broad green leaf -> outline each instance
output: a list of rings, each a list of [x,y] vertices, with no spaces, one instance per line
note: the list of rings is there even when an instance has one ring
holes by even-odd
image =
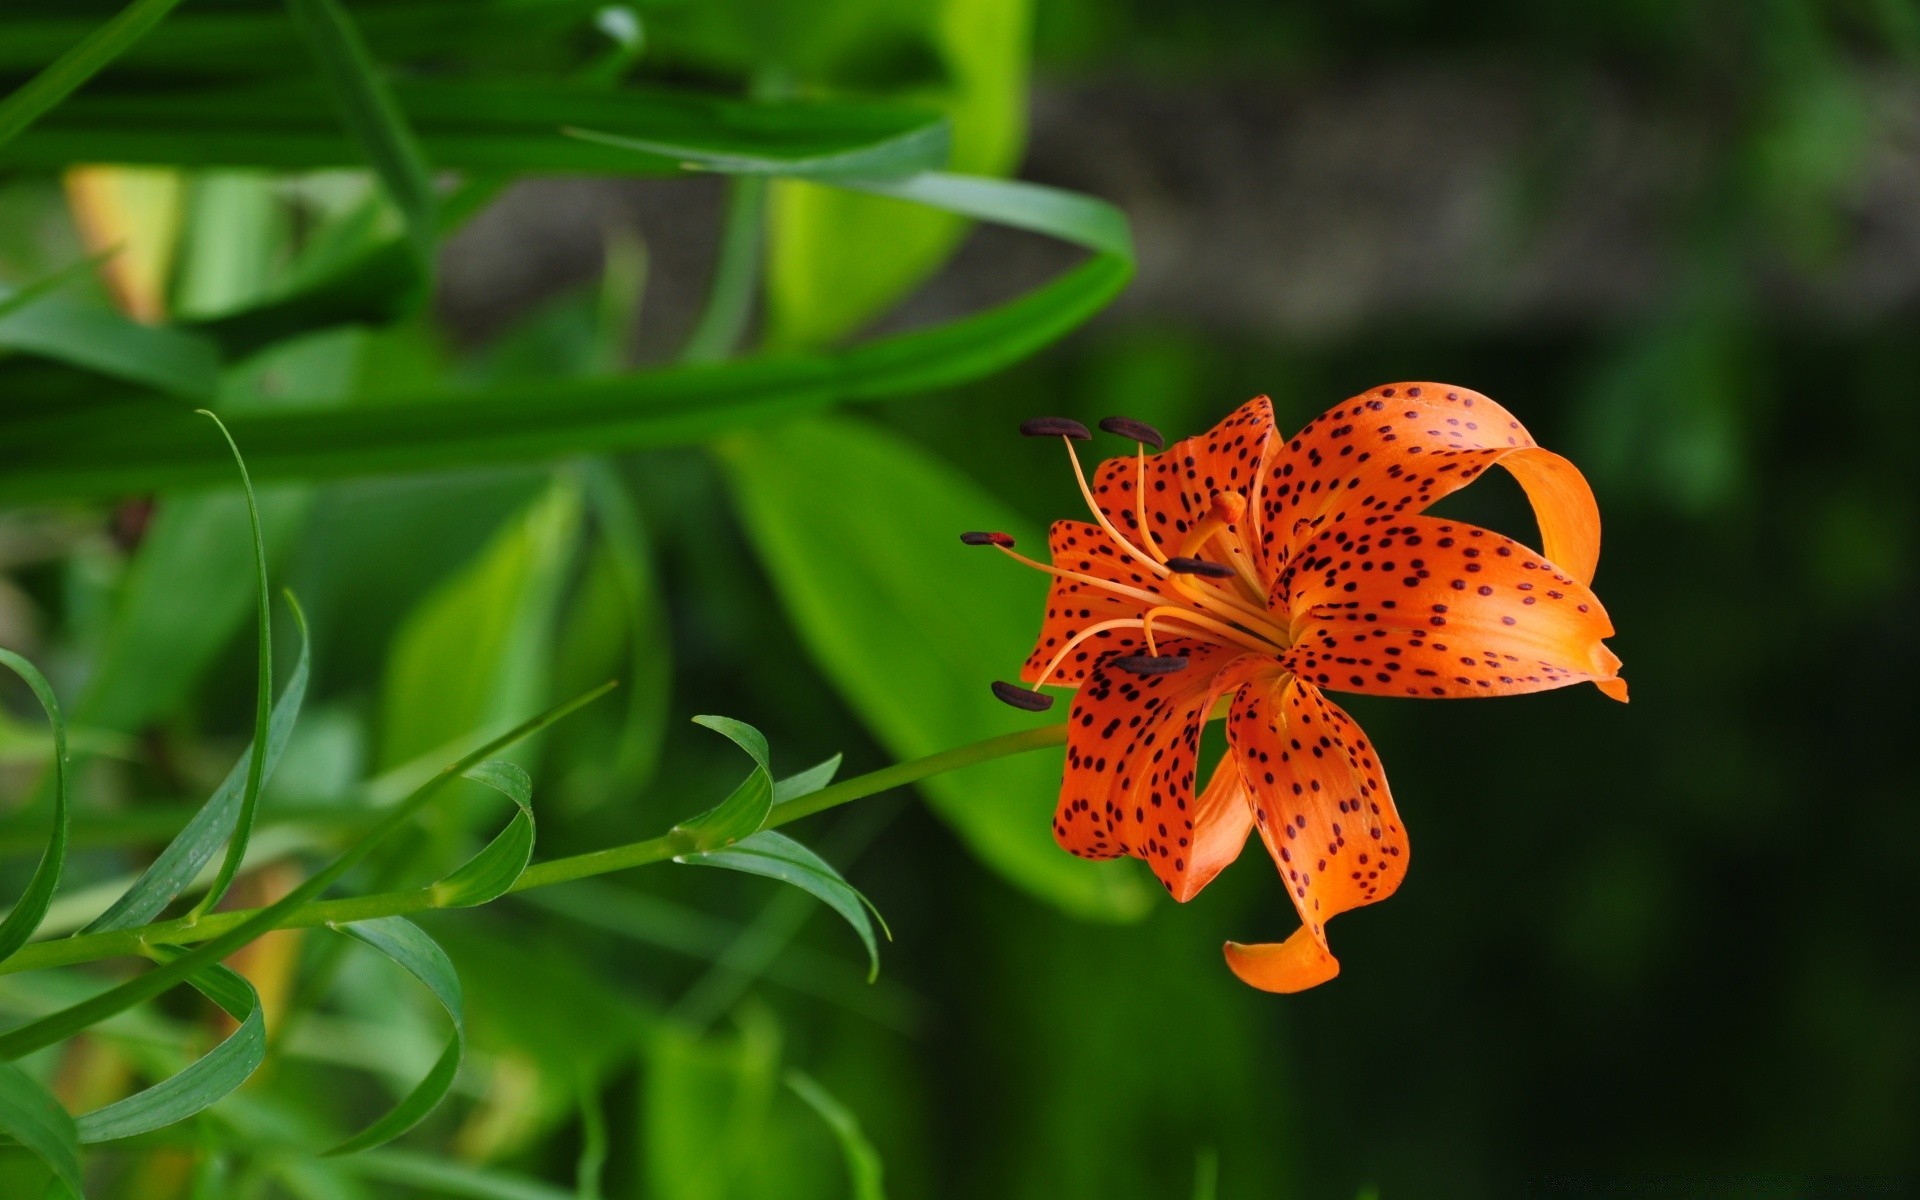
[[[174,285],[173,310],[179,317],[194,318],[231,313],[262,298],[274,276],[278,255],[289,239],[290,214],[278,194],[276,179],[266,172],[217,170],[196,173],[191,182],[183,245]]]
[[[843,756],[838,754],[813,767],[775,782],[773,798],[775,805],[812,794],[829,785],[841,766]]]
[[[436,204],[431,175],[421,148],[354,24],[338,0],[286,0],[320,69],[334,104],[404,218],[415,252],[424,264],[431,262],[436,242]]]
[[[216,790],[128,890],[82,931],[87,933],[135,927],[153,920],[192,882],[217,850],[230,839],[241,816],[255,749],[250,745]],[[310,649],[306,624],[294,607],[301,642],[297,659],[269,721],[260,778],[262,784],[270,778],[291,736],[302,705],[309,679]]]
[[[841,1147],[847,1167],[853,1200],[884,1200],[883,1167],[879,1154],[865,1135],[855,1114],[808,1075],[791,1067],[784,1076],[788,1087],[817,1112],[833,1132]]]
[[[870,956],[869,981],[877,977],[879,966],[878,947],[869,914],[879,915],[868,899],[846,882],[831,865],[800,843],[776,831],[764,830],[721,849],[678,856],[676,862],[729,869],[773,878],[807,891],[836,911],[854,928]]]
[[[265,544],[258,505],[243,456],[226,427],[213,412],[201,410],[219,430],[228,445],[238,469],[249,518],[256,589],[257,653],[254,730],[247,761],[247,774],[226,853],[214,881],[189,915],[195,919],[211,910],[223,898],[241,866],[251,835],[264,776],[265,760],[268,749],[272,702],[272,660],[271,605]],[[296,601],[288,597],[302,630],[302,642],[306,640],[304,621]]]
[[[380,762],[390,767],[432,751],[475,729],[494,725],[537,700],[544,693],[554,613],[577,540],[582,510],[578,488],[562,477],[523,512],[509,520],[475,559],[423,599],[396,633],[387,660],[381,698]]]
[[[355,843],[273,903],[254,912],[235,927],[200,944],[175,959],[66,1008],[0,1033],[0,1060],[12,1060],[62,1040],[113,1015],[158,996],[200,970],[222,961],[236,950],[277,927],[294,909],[316,898],[370,856],[384,842],[431,805],[451,781],[475,765],[528,738],[601,696],[612,687],[607,685],[546,710],[472,750],[383,812],[380,820]]]
[[[180,0],[134,0],[118,16],[96,28],[62,56],[0,102],[0,146],[9,142],[136,42],[178,4]]]
[[[7,1135],[47,1165],[75,1198],[81,1196],[81,1175],[76,1131],[72,1117],[39,1083],[12,1063],[0,1063],[0,1134]]]
[[[656,1200],[723,1200],[741,1193],[740,1182],[764,1147],[778,1076],[781,1047],[780,1032],[763,1009],[743,1009],[737,1035],[705,1037],[681,1026],[662,1026],[649,1041],[642,1079],[642,1161],[645,1165],[645,1195]]]
[[[444,1052],[425,1078],[392,1109],[353,1136],[326,1152],[330,1155],[347,1155],[370,1149],[405,1133],[437,1107],[452,1085],[464,1053],[465,1029],[461,991],[457,973],[442,949],[418,927],[401,917],[390,917],[345,925],[340,931],[381,952],[421,982],[447,1012],[454,1030]]]
[[[719,805],[677,824],[674,831],[697,850],[712,850],[737,842],[761,829],[771,808],[774,788],[769,762],[769,750],[764,736],[756,729],[742,722],[719,716],[696,716],[694,722],[723,734],[746,751],[756,764],[753,772]]]
[[[181,1122],[208,1108],[243,1084],[261,1063],[266,1049],[265,1027],[259,995],[245,978],[223,966],[214,966],[187,980],[240,1024],[212,1050],[172,1076],[140,1092],[75,1119],[78,1141],[89,1144],[131,1137]]]
[[[953,215],[789,179],[775,184],[770,206],[767,282],[769,341],[776,346],[820,345],[856,331],[919,285],[948,257],[968,227]],[[950,117],[954,129],[950,169],[979,175],[1004,175],[1016,166],[1024,140],[1029,29],[1032,19],[1029,0],[936,0],[919,8],[926,26],[919,32],[938,66],[930,80],[906,86],[896,97],[930,104]],[[869,50],[857,39],[847,47],[846,65],[857,69]],[[842,64],[835,62],[815,82],[834,84]]]
[[[65,722],[51,685],[29,661],[12,651],[0,647],[0,663],[25,681],[42,707],[51,728],[53,743],[52,828],[40,861],[21,896],[0,926],[0,961],[4,961],[29,940],[39,926],[51,904],[65,866],[70,829],[69,768]]]
[[[139,324],[107,308],[90,306],[50,297],[0,316],[0,348],[57,361],[80,369],[185,398],[206,398],[216,391],[220,355],[211,339],[175,328]]]
[[[514,763],[490,760],[469,770],[465,776],[493,788],[513,801],[516,812],[507,826],[467,862],[432,887],[439,907],[468,907],[488,903],[506,893],[527,867],[535,845],[535,824],[531,804],[531,782],[526,772]]]
[[[1110,301],[1132,273],[1124,217],[1097,201],[1027,184],[923,176],[900,182],[861,180],[856,186],[1003,218],[1018,215],[1023,228],[1046,230],[1098,251],[1093,259],[1015,300],[959,320],[847,349],[670,368],[605,379],[515,383],[459,396],[459,421],[448,420],[450,396],[407,397],[407,402],[335,412],[235,414],[229,425],[245,445],[255,478],[320,478],[547,459],[573,453],[680,444],[834,404],[929,391],[981,377],[1018,361],[1073,329]],[[176,415],[151,407],[91,410],[0,431],[0,503],[122,494],[170,485],[218,483],[223,463],[202,448]]]
[[[1044,579],[959,545],[956,532],[968,528],[1005,529],[1027,544],[1045,544],[1036,530],[983,489],[914,445],[870,426],[846,419],[812,419],[733,439],[723,447],[729,478],[747,528],[808,651],[884,746],[905,760],[1006,732],[1028,719],[993,700],[988,683],[1009,673],[1025,657],[1042,614]],[[982,860],[1019,885],[1079,916],[1125,920],[1143,915],[1152,895],[1128,863],[1090,864],[1061,852],[1051,836],[1051,814],[1060,787],[1058,759],[1023,754],[923,781],[921,790]]]

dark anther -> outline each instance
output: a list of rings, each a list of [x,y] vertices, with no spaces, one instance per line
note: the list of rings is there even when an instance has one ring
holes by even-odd
[[[1053,705],[1053,696],[1004,681],[995,681],[990,685],[994,695],[1003,702],[1013,707],[1035,712],[1048,710]]]
[[[960,534],[961,543],[971,546],[990,545],[1011,548],[1016,544],[1013,537],[1003,532],[987,531],[971,531]]]
[[[1102,430],[1152,446],[1156,451],[1164,448],[1165,440],[1162,434],[1151,425],[1135,419],[1118,416],[1106,417],[1098,423]]]
[[[1019,431],[1023,436],[1036,437],[1063,437],[1081,441],[1091,440],[1091,432],[1082,424],[1069,418],[1055,417],[1039,417],[1026,420],[1020,424]]]
[[[1234,575],[1234,569],[1228,565],[1190,557],[1172,557],[1166,560],[1167,567],[1176,573],[1193,574],[1217,578],[1224,578]]]
[[[1157,656],[1145,655],[1136,655],[1116,658],[1110,661],[1112,666],[1138,675],[1155,675],[1173,673],[1187,668],[1189,661],[1186,656],[1166,655]]]

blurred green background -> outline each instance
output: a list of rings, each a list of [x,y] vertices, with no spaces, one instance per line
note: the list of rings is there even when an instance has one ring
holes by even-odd
[[[1342,699],[1380,748],[1417,860],[1393,901],[1341,919],[1338,980],[1298,997],[1251,992],[1221,966],[1222,940],[1279,940],[1296,920],[1258,848],[1187,907],[1164,902],[1134,862],[1104,870],[1055,852],[1046,835],[1059,751],[999,761],[815,818],[796,831],[876,902],[894,932],[871,987],[849,931],[810,899],[740,875],[658,866],[421,918],[461,969],[473,1052],[453,1099],[407,1139],[357,1165],[283,1149],[371,1115],[427,1068],[445,1035],[427,999],[384,963],[317,969],[316,935],[277,935],[248,961],[268,1001],[303,1012],[260,1076],[176,1138],[109,1149],[90,1168],[98,1195],[768,1197],[846,1196],[849,1180],[831,1129],[781,1079],[797,1066],[858,1117],[896,1197],[1409,1197],[1525,1194],[1572,1174],[1576,1194],[1895,1195],[1920,1177],[1920,981],[1902,851],[1920,839],[1912,740],[1920,410],[1920,10],[1904,0],[1531,4],[847,0],[794,4],[641,5],[628,79],[726,95],[883,98],[947,113],[956,171],[1013,176],[1108,198],[1132,219],[1138,274],[1112,307],[1063,341],[982,380],[785,421],[768,415],[691,445],[489,468],[268,485],[261,492],[273,579],[297,593],[313,625],[314,685],[267,798],[256,903],[338,830],[324,818],[380,775],[616,674],[624,689],[516,754],[535,776],[541,858],[646,837],[717,801],[743,769],[737,752],[686,718],[721,712],[764,730],[781,776],[843,752],[842,777],[1036,722],[986,696],[1027,654],[1044,583],[955,542],[961,528],[1007,527],[1031,539],[1080,503],[1055,445],[1014,436],[1022,417],[1134,415],[1182,437],[1265,392],[1288,430],[1369,385],[1432,378],[1487,392],[1590,475],[1607,525],[1598,578],[1634,700],[1623,708],[1586,689],[1463,705]],[[220,411],[395,404],[426,390],[584,377],[750,348],[795,352],[952,319],[1042,283],[1081,255],[1044,238],[800,184],[568,177],[518,182],[442,245],[432,302],[284,341],[220,375]],[[0,516],[0,641],[40,660],[66,700],[85,761],[67,929],[90,916],[88,888],[140,868],[246,743],[254,668],[245,510],[230,488],[12,508]],[[176,230],[157,292],[177,319],[268,295],[328,229],[401,226],[363,175],[199,169],[156,181],[129,208]],[[450,10],[411,33],[400,0],[348,4],[394,70],[533,74],[601,55],[590,10],[491,45]],[[0,161],[0,279],[21,286],[87,249],[46,163]],[[499,822],[479,801],[443,813],[356,881],[362,891],[438,877]],[[178,87],[197,43],[246,3],[187,4],[97,87]],[[32,798],[45,744],[16,705],[0,748],[19,816],[2,826],[15,895],[45,838]],[[90,1035],[40,1064],[64,1103],[88,1108],[148,1068],[123,1038]],[[1443,509],[1531,539],[1519,490],[1494,479]],[[30,347],[0,362],[19,419],[62,402]],[[10,1018],[79,988],[59,973],[0,978]],[[742,274],[709,300],[721,245]],[[23,8],[56,33],[71,4]]]

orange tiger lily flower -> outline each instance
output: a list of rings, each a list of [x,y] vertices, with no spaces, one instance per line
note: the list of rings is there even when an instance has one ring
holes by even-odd
[[[1082,858],[1143,858],[1177,901],[1190,899],[1239,854],[1256,828],[1279,869],[1302,924],[1284,943],[1225,946],[1228,965],[1244,982],[1272,992],[1302,991],[1338,974],[1324,928],[1332,916],[1392,895],[1408,870],[1408,840],[1372,745],[1326,691],[1439,699],[1508,695],[1592,682],[1613,699],[1627,700],[1619,659],[1601,642],[1614,631],[1591,587],[1601,528],[1591,489],[1571,462],[1536,445],[1515,417],[1481,394],[1444,384],[1405,383],[1375,388],[1329,411],[1290,440],[1279,437],[1267,397],[1255,398],[1208,432],[1165,449],[1158,433],[1141,423],[1112,417],[1101,426],[1140,442],[1137,454],[1104,461],[1089,481],[1075,455],[1072,465],[1095,521],[1056,521],[1050,532],[1051,565],[1022,557],[1005,534],[964,534],[1054,576],[1038,641],[1020,676],[1028,687],[996,682],[1000,698],[1035,711],[1051,704],[1041,685],[1073,687],[1064,781],[1052,830],[1061,846]],[[1544,554],[1483,528],[1422,513],[1497,463],[1522,483],[1540,524]],[[1228,751],[1196,794],[1196,762],[1203,723],[1224,707]],[[1085,441],[1091,434],[1076,422],[1046,417],[1023,425],[1023,432]]]

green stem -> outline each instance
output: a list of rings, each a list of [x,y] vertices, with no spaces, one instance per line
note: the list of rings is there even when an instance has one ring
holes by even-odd
[[[727,211],[715,273],[704,311],[682,352],[681,361],[688,363],[722,362],[734,353],[749,324],[757,279],[768,181],[757,176],[741,176],[730,179]]]
[[[236,910],[130,928],[26,945],[0,965],[0,975],[141,954],[149,947],[187,945],[223,939],[247,926],[254,936],[273,928],[300,928],[349,923],[443,907],[432,886],[320,901],[311,899],[273,914],[271,922],[260,922],[267,909]],[[871,772],[775,806],[764,828],[771,828],[929,777],[1006,756],[1064,744],[1067,726],[1063,723],[1003,735]],[[682,836],[671,834],[531,865],[509,890],[519,892],[664,861],[690,849]]]

